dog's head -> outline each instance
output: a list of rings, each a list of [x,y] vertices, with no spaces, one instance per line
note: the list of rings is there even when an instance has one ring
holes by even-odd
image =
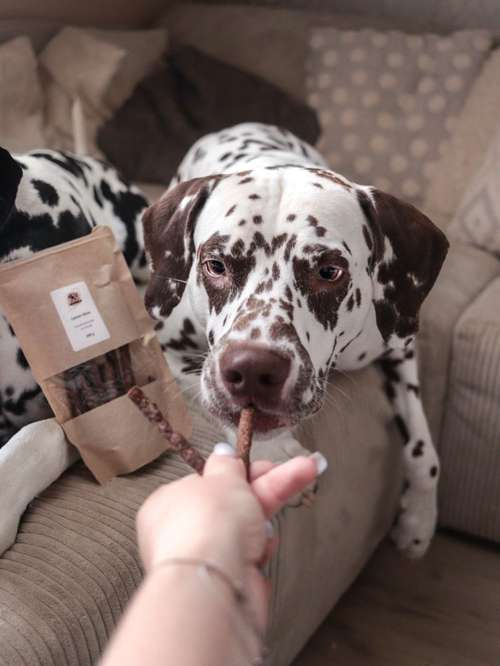
[[[206,337],[208,348],[201,375],[202,400],[210,411],[227,422],[235,422],[243,405],[253,404],[257,411],[256,430],[265,431],[294,424],[318,410],[323,402],[327,378],[333,368],[354,368],[369,362],[389,347],[404,346],[416,333],[419,308],[439,273],[448,245],[444,235],[418,210],[381,191],[351,183],[335,173],[320,169],[293,166],[262,169],[190,180],[171,189],[144,214],[145,241],[153,272],[146,295],[146,305],[153,316],[164,319],[184,300]]]

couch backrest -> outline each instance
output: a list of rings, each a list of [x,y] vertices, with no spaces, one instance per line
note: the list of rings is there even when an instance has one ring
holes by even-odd
[[[244,4],[277,7],[281,6],[333,13],[357,14],[377,18],[387,18],[413,26],[413,31],[448,32],[461,29],[483,28],[488,29],[500,36],[500,3],[496,0],[417,0],[277,0],[201,0],[208,4]]]
[[[104,2],[100,0],[57,0],[2,0],[0,7],[0,21],[6,20],[19,21],[34,20],[39,23],[44,21],[45,25],[56,24],[90,25],[104,27],[144,27],[151,23],[173,0],[113,0],[113,2]]]
[[[196,0],[205,4],[258,5],[272,7],[286,7],[333,13],[345,13],[389,19],[412,27],[412,31],[425,31],[444,32],[468,28],[487,28],[500,36],[500,6],[498,0],[439,0],[418,0],[352,0]],[[186,3],[182,0],[115,0],[111,3],[100,0],[63,0],[22,0],[3,0],[0,7],[0,22],[7,19],[16,21],[34,19],[47,25],[56,24],[92,25],[111,27],[143,27],[149,25],[170,5]]]

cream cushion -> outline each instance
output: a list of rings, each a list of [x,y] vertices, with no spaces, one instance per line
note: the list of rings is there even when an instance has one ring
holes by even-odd
[[[108,89],[104,95],[104,101],[110,112],[117,110],[128,98],[132,93],[135,87],[154,67],[160,60],[167,47],[167,31],[163,29],[124,31],[89,29],[87,33],[101,41],[124,51],[124,57],[113,76]]]
[[[464,106],[455,123],[449,147],[436,167],[426,195],[425,210],[434,219],[442,220],[444,224],[450,221],[460,202],[466,189],[481,165],[499,120],[500,98],[500,48],[490,55],[477,79],[472,86]]]
[[[500,417],[499,403],[500,397],[500,312],[500,261],[494,256],[468,244],[452,241],[449,253],[437,283],[423,305],[418,340],[422,399],[441,462],[441,475],[439,487],[439,524],[443,526],[500,542],[500,449],[499,445]]]
[[[495,257],[472,246],[452,239],[449,252],[437,281],[421,308],[419,333],[417,339],[419,350],[419,371],[423,404],[435,444],[439,447],[442,437],[444,420],[446,413],[451,368],[454,361],[452,350],[454,332],[458,321],[469,306],[500,273],[500,263]]]
[[[137,83],[149,73],[166,48],[166,30],[139,31],[127,33],[122,31],[89,30],[67,27],[60,31],[47,45],[40,54],[40,61],[45,79],[47,106],[47,136],[50,147],[87,153],[97,157],[104,157],[96,145],[96,134],[101,124],[129,97]],[[78,132],[78,139],[75,143],[75,124]]]
[[[453,335],[452,352],[453,363],[450,370],[446,416],[444,420],[441,445],[440,522],[448,527],[500,542],[500,306],[500,276],[491,281],[463,313],[456,325]]]
[[[125,54],[124,50],[96,39],[84,31],[66,27],[52,39],[40,55],[40,62],[44,70],[47,117],[47,138],[51,148],[80,152],[81,146],[75,145],[73,111],[75,101],[80,100],[82,108],[86,134],[85,141],[88,154],[101,157],[95,142],[96,131],[108,113],[104,103],[104,95]]]
[[[28,37],[18,37],[0,45],[0,145],[14,152],[22,152],[46,143],[43,129],[43,97],[37,67],[36,57]]]
[[[455,213],[454,218],[448,229],[449,235],[465,243],[471,244],[495,255],[500,259],[500,116],[497,130],[492,139],[483,162],[479,170],[472,179],[463,196]]]

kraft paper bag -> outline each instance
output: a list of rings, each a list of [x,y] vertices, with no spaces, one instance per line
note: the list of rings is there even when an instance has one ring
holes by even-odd
[[[109,228],[99,226],[89,235],[42,251],[27,259],[9,263],[0,269],[0,305],[13,328],[34,375],[70,442],[78,448],[83,459],[98,481],[104,482],[116,475],[133,471],[153,460],[166,450],[169,443],[143,416],[125,395],[133,385],[141,386],[148,397],[154,400],[176,431],[189,438],[191,431],[191,422],[183,399],[167,365],[154,331],[154,325],[134,284],[132,276]]]

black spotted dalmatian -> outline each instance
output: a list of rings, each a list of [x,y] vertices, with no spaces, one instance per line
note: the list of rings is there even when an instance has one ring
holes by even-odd
[[[148,203],[140,191],[124,182],[113,168],[97,160],[52,150],[40,150],[21,155],[12,155],[0,147],[0,263],[27,257],[38,251],[87,234],[98,224],[108,226],[112,229],[136,280],[145,282],[149,273],[143,249],[141,215]],[[50,416],[51,412],[38,386],[34,380],[26,360],[11,328],[0,310],[0,446],[6,442],[18,429],[28,423]]]
[[[418,310],[437,277],[449,246],[445,237],[419,210],[378,189],[353,183],[330,170],[318,152],[286,131],[276,127],[246,123],[202,138],[188,151],[170,188],[144,215],[144,236],[152,274],[146,293],[146,306],[158,321],[158,332],[173,371],[182,384],[197,391],[205,408],[233,430],[242,406],[252,404],[256,410],[255,427],[259,438],[270,438],[278,459],[305,452],[291,434],[296,424],[321,409],[331,370],[355,370],[379,358],[386,375],[388,392],[405,439],[404,456],[406,483],[394,535],[397,545],[410,556],[422,556],[430,543],[436,524],[436,495],[439,465],[419,396],[414,341],[418,326]]]

